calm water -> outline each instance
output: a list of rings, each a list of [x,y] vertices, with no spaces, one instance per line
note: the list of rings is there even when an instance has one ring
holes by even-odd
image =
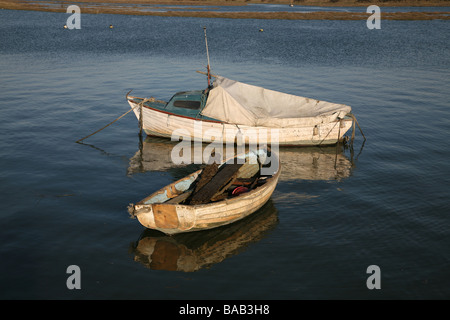
[[[449,225],[450,151],[448,137],[450,130],[450,21],[382,21],[380,30],[368,30],[365,21],[281,21],[143,17],[81,14],[81,30],[63,29],[68,14],[1,10],[0,15],[0,182],[1,195],[0,298],[6,299],[450,299],[450,240]],[[195,70],[204,70],[206,63],[203,26],[207,26],[213,73],[276,90],[351,105],[367,140],[357,131],[354,151],[332,148],[280,149],[285,171],[270,202],[250,219],[225,228],[170,238],[156,232],[146,232],[137,220],[129,219],[126,207],[152,192],[192,171],[194,167],[176,167],[170,164],[170,143],[160,139],[146,139],[140,148],[137,119],[131,114],[78,145],[75,141],[99,129],[128,110],[124,95],[133,88],[133,94],[168,99],[175,91],[204,88],[207,80]],[[81,290],[68,290],[66,268],[72,264],[81,267]],[[381,290],[369,290],[366,284],[370,264],[381,268]]]

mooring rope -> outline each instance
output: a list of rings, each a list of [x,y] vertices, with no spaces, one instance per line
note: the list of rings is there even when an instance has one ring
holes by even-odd
[[[338,123],[339,125],[339,130],[337,142],[339,142],[340,130],[340,121],[336,121],[334,125],[328,132],[325,136],[319,143],[318,145],[320,146],[330,134]],[[311,141],[313,140],[312,138]],[[314,137],[314,134],[313,135]]]
[[[366,138],[357,120],[355,115],[351,113],[347,114],[352,117],[353,121],[352,136],[351,140],[353,144],[353,142],[355,135],[355,122],[358,127],[364,139],[365,142],[366,140]]]
[[[146,99],[142,100],[138,105],[140,107],[139,118],[139,136],[142,136],[143,124],[143,103],[144,103]]]
[[[365,142],[366,140],[366,138],[357,120],[355,115],[351,113],[346,114],[352,118],[352,130],[351,143],[352,145],[355,137],[355,124],[357,125],[364,139]],[[335,128],[336,124],[339,124],[338,139],[337,143],[338,141],[339,143],[340,131],[340,125],[343,118],[336,122],[336,123],[330,130],[322,140],[319,143],[320,146],[325,140],[334,128]]]
[[[95,134],[101,131],[107,127],[114,123],[126,115],[130,112],[134,110],[135,108],[140,107],[140,120],[139,118],[140,135],[142,132],[142,127],[143,123],[142,118],[142,108],[144,103],[148,101],[152,101],[155,99],[151,98],[146,98],[144,99],[134,107],[129,110],[117,118],[113,121],[106,125],[100,129],[92,133],[87,136],[76,141],[76,143],[78,143]]]

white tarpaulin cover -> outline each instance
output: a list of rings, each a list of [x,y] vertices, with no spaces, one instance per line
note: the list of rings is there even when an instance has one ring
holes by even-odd
[[[351,107],[346,105],[321,101],[270,90],[217,76],[210,91],[207,102],[202,112],[203,115],[229,123],[252,126],[275,127],[295,127],[312,126],[336,120],[337,117],[342,118],[351,111]]]

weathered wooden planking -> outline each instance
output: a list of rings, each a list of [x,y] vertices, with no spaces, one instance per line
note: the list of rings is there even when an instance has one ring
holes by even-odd
[[[189,197],[192,193],[192,191],[187,191],[183,193],[174,198],[171,199],[163,203],[168,204],[177,204],[181,203]]]
[[[207,183],[193,194],[190,200],[190,204],[201,204],[209,202],[213,196],[233,179],[235,178],[239,170],[243,164],[236,164],[227,164],[223,165],[214,177]]]
[[[242,166],[229,182],[217,191],[211,199],[211,201],[218,201],[227,198],[228,194],[227,190],[233,185],[235,185],[236,181],[241,178],[246,179],[253,179],[254,182],[259,174],[259,164],[251,164],[247,163]],[[252,182],[251,186],[255,185],[253,183]]]
[[[219,169],[219,167],[217,163],[214,163],[207,165],[202,171],[200,175],[192,193],[193,194],[195,194],[202,188],[215,176]]]
[[[298,146],[320,145],[321,146],[333,144],[341,140],[344,135],[353,126],[353,120],[345,118],[340,121],[325,122],[318,125],[316,129],[312,126],[300,127],[293,127],[273,128],[261,127],[237,126],[234,124],[223,123],[219,121],[202,121],[203,130],[196,130],[196,124],[198,119],[174,115],[170,114],[170,118],[167,112],[144,106],[143,111],[143,129],[149,135],[171,138],[173,132],[178,129],[188,130],[191,139],[198,139],[206,143],[212,142],[211,137],[210,130],[228,133],[223,138],[223,143],[236,143],[236,137],[244,132],[245,144],[268,144],[278,142],[279,145]],[[128,102],[132,108],[138,120],[140,115],[138,103],[143,98],[133,97],[129,96]],[[262,130],[268,135],[250,134],[253,132],[261,132],[258,130]],[[318,134],[314,134],[316,130]]]
[[[162,228],[178,228],[179,224],[178,216],[177,214],[176,207],[171,205],[163,204],[155,204],[153,205],[154,217],[155,223],[157,227]]]

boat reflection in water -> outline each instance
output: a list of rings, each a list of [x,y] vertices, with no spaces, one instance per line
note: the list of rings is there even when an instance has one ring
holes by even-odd
[[[353,164],[345,154],[343,144],[334,146],[318,147],[287,147],[279,148],[279,158],[283,168],[278,182],[297,180],[340,180],[350,176]],[[178,142],[173,142],[167,139],[147,136],[145,140],[141,142],[141,147],[130,160],[128,170],[128,174],[143,173],[149,171],[167,171],[174,175],[174,178],[178,179],[203,167],[203,164],[194,164],[194,152],[198,152],[193,145],[191,148],[191,164],[174,164],[172,160],[172,151]],[[204,143],[201,147],[202,154],[206,147],[212,148]],[[223,154],[227,150],[223,147]]]
[[[168,236],[158,231],[147,229],[140,235],[139,240],[133,243],[130,248],[135,261],[141,263],[152,270],[166,270],[190,272],[209,267],[237,254],[247,246],[260,240],[271,230],[276,227],[278,220],[277,211],[270,199],[261,209],[244,219],[229,225],[209,230],[184,233]],[[352,169],[352,162],[346,157],[342,144],[330,147],[306,147],[280,148],[278,152],[283,169],[278,182],[300,180],[340,180],[349,177]],[[171,157],[172,150],[177,143],[163,138],[148,137],[140,143],[140,148],[129,162],[128,175],[150,172],[169,172],[175,180],[179,179],[205,166],[205,164],[174,164]],[[190,155],[194,158],[194,145]],[[202,150],[208,145],[202,145]]]
[[[171,236],[166,235],[158,231],[147,229],[142,233],[138,241],[132,244],[130,250],[134,256],[134,260],[153,270],[159,270],[191,272],[210,267],[215,264],[219,263],[231,256],[236,255],[249,245],[258,241],[265,237],[278,223],[277,211],[270,199],[263,207],[253,214],[241,220],[229,225],[208,230],[186,233],[182,233]]]
[[[306,180],[342,180],[350,176],[353,165],[344,153],[344,147],[342,144],[332,147],[308,147],[284,148],[280,149],[280,161],[283,168],[279,181]]]

